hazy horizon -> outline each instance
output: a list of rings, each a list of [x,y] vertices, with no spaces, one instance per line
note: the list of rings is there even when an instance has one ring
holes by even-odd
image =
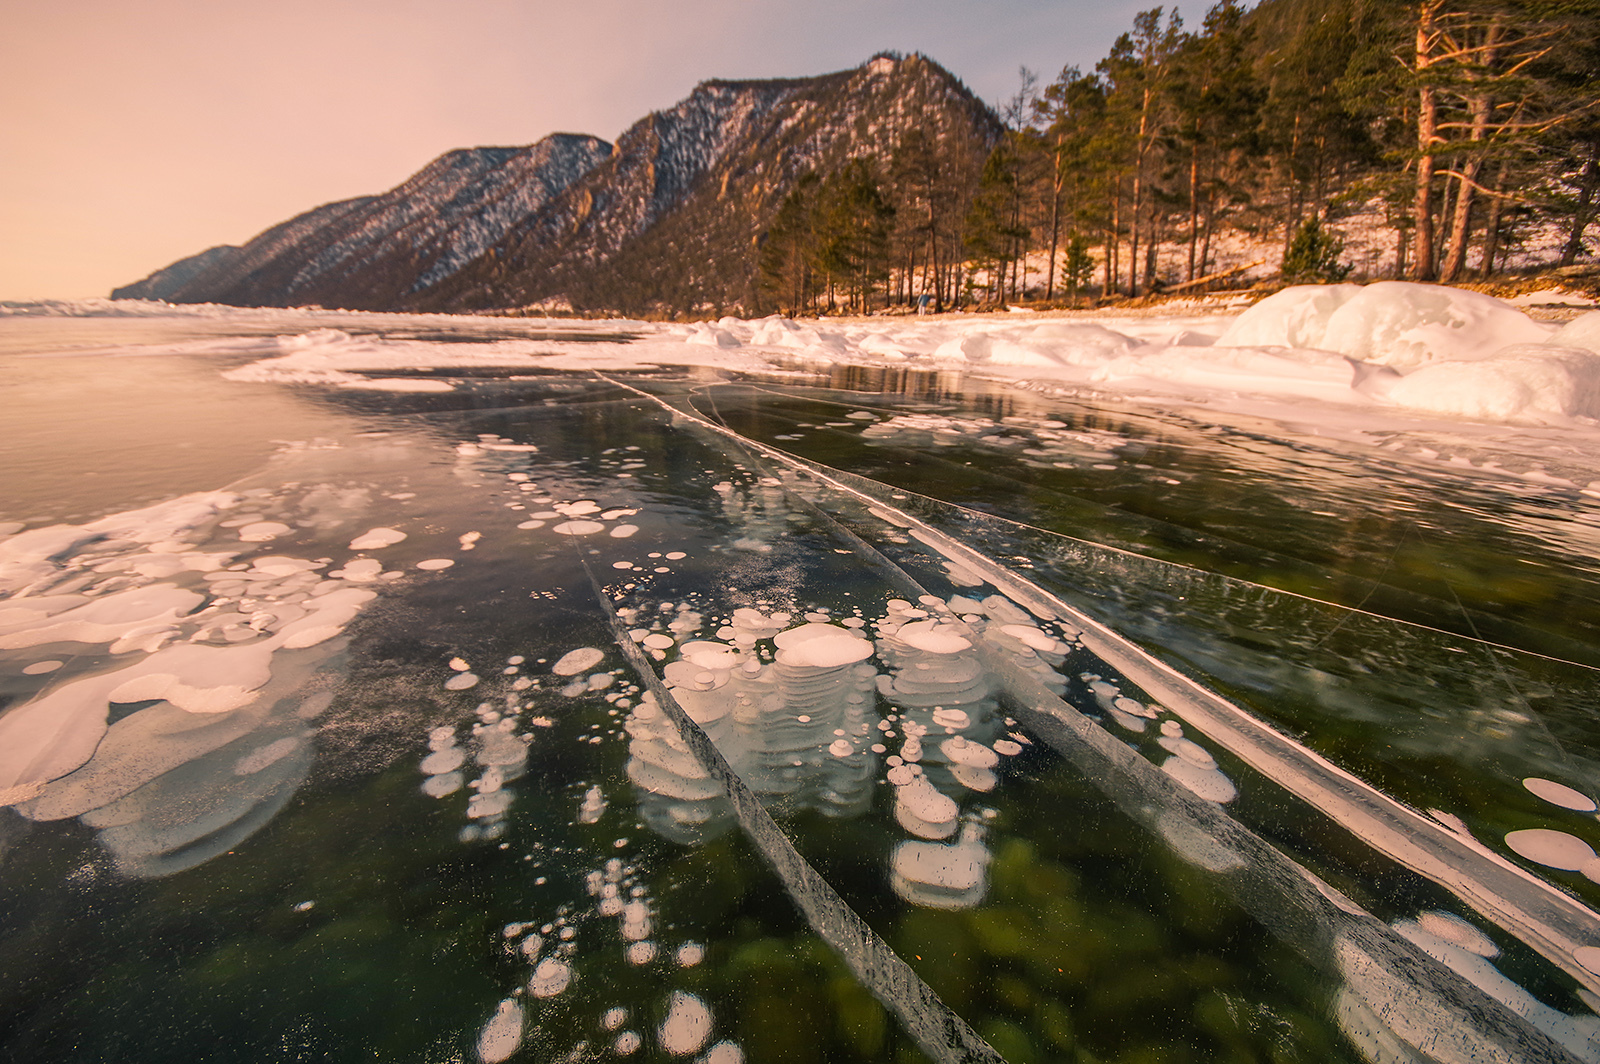
[[[8,160],[0,170],[0,300],[97,297],[209,246],[241,243],[272,225],[323,203],[388,190],[448,149],[488,145],[525,145],[554,132],[588,133],[610,141],[648,112],[670,107],[705,79],[807,76],[857,66],[879,51],[921,52],[943,65],[991,104],[1015,93],[1021,64],[1049,80],[1065,65],[1093,66],[1146,2],[999,0],[979,6],[949,0],[793,3],[692,0],[671,8],[622,0],[577,5],[488,0],[323,3],[291,0],[268,7],[160,0],[134,8],[104,0],[17,8],[0,49],[0,85],[14,105],[3,119]]]

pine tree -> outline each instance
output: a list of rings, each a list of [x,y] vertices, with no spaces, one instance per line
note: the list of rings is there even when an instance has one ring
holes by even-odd
[[[816,296],[815,276],[818,252],[817,214],[820,180],[813,172],[801,176],[781,204],[761,243],[759,266],[763,291],[772,295],[782,309],[785,303],[791,316],[814,307]]]
[[[1282,263],[1281,279],[1290,284],[1317,283],[1334,283],[1345,280],[1352,267],[1340,263],[1339,258],[1345,248],[1343,239],[1324,230],[1319,215],[1312,214],[1306,219],[1298,230]]]

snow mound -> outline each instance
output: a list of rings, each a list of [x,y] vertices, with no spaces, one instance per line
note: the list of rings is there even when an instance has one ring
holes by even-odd
[[[1484,360],[1435,362],[1389,382],[1380,395],[1389,402],[1415,410],[1483,420],[1534,422],[1560,422],[1573,417],[1600,418],[1600,354],[1579,348],[1536,343],[1510,345]]]
[[[1580,316],[1569,322],[1547,339],[1549,344],[1572,348],[1581,348],[1600,354],[1600,312],[1591,312]]]
[[[1390,280],[1369,285],[1295,286],[1268,298],[1242,314],[1218,341],[1218,347],[1277,346],[1331,350],[1359,360],[1406,370],[1449,359],[1465,361],[1488,357],[1511,345],[1540,343],[1550,331],[1503,301],[1477,292]]]

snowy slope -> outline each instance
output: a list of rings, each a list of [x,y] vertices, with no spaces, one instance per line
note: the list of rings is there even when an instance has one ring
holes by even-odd
[[[993,113],[937,63],[916,55],[899,60],[883,55],[858,68],[806,79],[704,83],[674,108],[644,118],[619,139],[615,154],[487,256],[409,307],[433,311],[528,305],[554,297],[578,305],[643,310],[657,302],[680,308],[751,303],[757,238],[801,173],[831,171],[853,156],[890,157],[910,129],[921,130],[953,164],[979,165],[1002,131]]]
[[[529,147],[460,149],[445,154],[388,193],[320,208],[256,237],[215,269],[205,270],[165,296],[175,301],[287,306],[317,304],[355,308],[376,308],[395,304],[412,292],[443,280],[500,238],[508,229],[534,213],[608,155],[611,146],[593,137],[557,133]]]

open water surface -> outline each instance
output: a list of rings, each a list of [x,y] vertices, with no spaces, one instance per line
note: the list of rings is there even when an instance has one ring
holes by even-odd
[[[0,376],[9,391],[0,456],[0,579],[0,786],[12,807],[0,811],[0,1046],[11,1060],[270,1060],[1121,1061],[1600,1060],[1600,864],[1593,798],[1599,783],[1592,499],[1569,487],[1506,482],[1251,423],[1044,395],[949,375],[846,372],[802,382],[676,374],[461,378],[454,393],[411,394],[225,382],[218,371],[251,356],[113,355],[103,347],[155,339],[102,322],[6,336]]]

